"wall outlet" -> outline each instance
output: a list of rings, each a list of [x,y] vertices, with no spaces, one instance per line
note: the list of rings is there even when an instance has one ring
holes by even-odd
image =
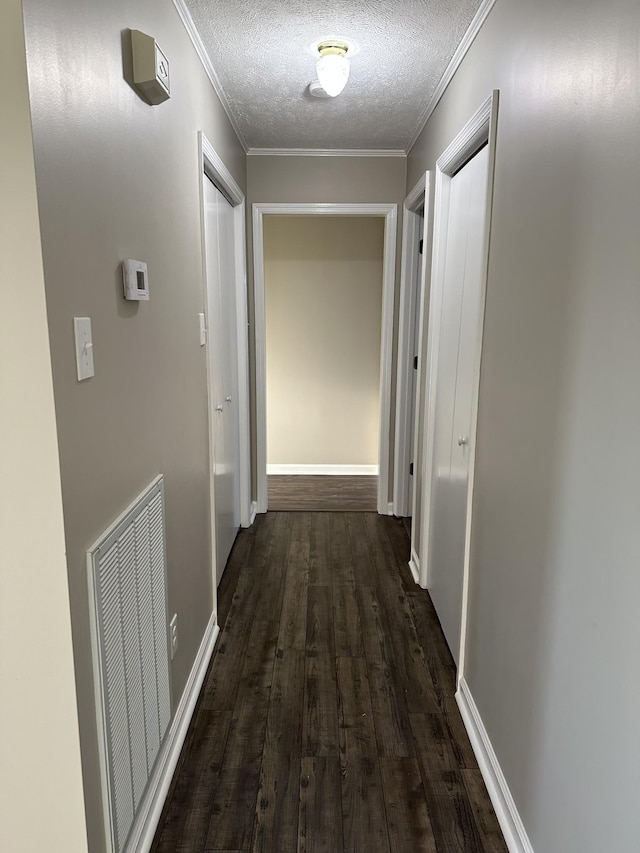
[[[169,629],[170,627],[170,644],[171,660],[173,660],[177,651],[178,645],[178,637],[177,614],[174,614],[170,622]]]

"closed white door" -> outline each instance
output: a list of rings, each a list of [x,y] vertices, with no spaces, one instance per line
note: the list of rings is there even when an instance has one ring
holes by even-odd
[[[430,577],[429,590],[454,659],[458,661],[461,625],[465,538],[468,494],[470,440],[478,347],[482,310],[483,250],[485,230],[488,171],[488,147],[484,146],[451,180],[450,189],[437,375],[433,461],[432,511],[430,529]]]
[[[239,431],[238,397],[238,366],[234,232],[234,209],[208,178],[205,182],[205,238],[207,283],[208,356],[210,360],[211,390],[210,412],[212,421],[213,447],[214,500],[215,504],[216,579],[219,583],[240,525]]]
[[[418,246],[418,263],[416,267],[416,277],[414,285],[414,296],[412,308],[412,326],[410,331],[412,342],[413,363],[409,405],[409,421],[410,427],[408,448],[411,448],[412,456],[408,485],[408,499],[406,505],[411,514],[414,502],[416,454],[416,443],[415,439],[417,427],[416,410],[416,404],[418,388],[418,364],[420,341],[419,329],[420,323],[420,316],[422,271],[424,259],[424,208],[417,212],[419,217]]]

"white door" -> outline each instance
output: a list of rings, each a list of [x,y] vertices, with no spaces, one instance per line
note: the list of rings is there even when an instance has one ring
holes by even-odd
[[[213,468],[215,512],[216,578],[218,584],[240,525],[239,428],[238,403],[238,363],[234,251],[234,219],[233,208],[211,181],[205,179],[205,238],[207,285],[208,355],[210,361],[211,389],[213,398],[210,402],[213,438]]]
[[[414,285],[414,295],[412,309],[412,324],[411,333],[413,360],[412,367],[409,406],[409,422],[410,426],[408,446],[411,450],[412,457],[408,482],[408,497],[406,505],[410,514],[414,505],[415,471],[416,462],[415,455],[416,444],[415,437],[417,425],[416,418],[416,403],[418,387],[418,364],[420,340],[419,330],[420,322],[420,317],[422,270],[424,259],[423,247],[424,235],[424,207],[418,213],[419,220],[418,231],[418,263],[416,267],[416,279]]]
[[[430,577],[429,590],[454,659],[458,661],[461,625],[465,538],[468,496],[470,439],[478,341],[481,326],[483,261],[488,174],[488,147],[486,145],[451,179],[438,355],[433,460],[432,511],[430,529]]]

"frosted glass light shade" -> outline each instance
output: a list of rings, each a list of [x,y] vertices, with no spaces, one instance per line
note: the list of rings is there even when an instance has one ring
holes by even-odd
[[[347,82],[350,69],[350,62],[344,55],[328,54],[318,60],[316,68],[319,82],[329,96],[335,97],[341,93]]]

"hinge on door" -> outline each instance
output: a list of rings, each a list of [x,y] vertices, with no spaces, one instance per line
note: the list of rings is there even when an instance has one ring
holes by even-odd
[[[412,461],[409,466],[409,472],[410,476],[413,476],[414,470],[414,464]]]
[[[417,370],[418,366],[418,355],[414,356],[413,364],[413,368]]]
[[[423,239],[420,239],[419,244],[419,254],[422,255],[423,253]]]

